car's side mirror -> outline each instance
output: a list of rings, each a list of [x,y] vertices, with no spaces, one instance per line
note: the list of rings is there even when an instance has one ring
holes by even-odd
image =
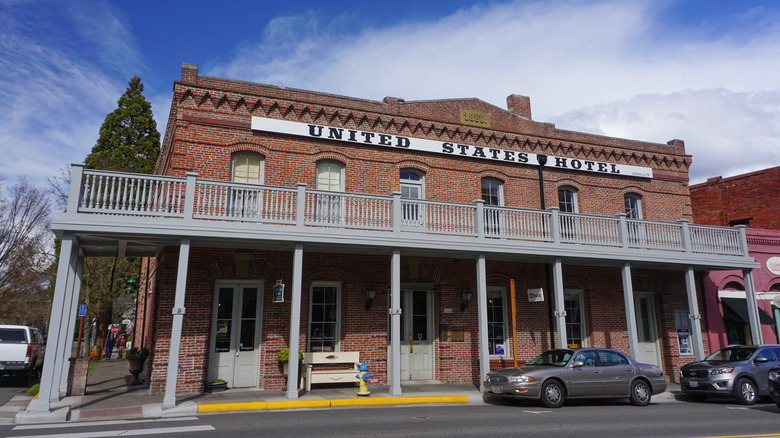
[[[580,360],[579,360],[572,362],[572,367],[574,367],[575,368],[584,366],[584,362]]]
[[[769,359],[765,357],[759,357],[755,359],[754,362],[759,363],[765,363],[769,362]]]

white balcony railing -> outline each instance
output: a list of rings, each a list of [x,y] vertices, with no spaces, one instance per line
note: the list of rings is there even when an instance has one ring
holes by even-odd
[[[400,193],[384,196],[312,190],[301,184],[293,188],[202,180],[192,173],[185,178],[86,170],[81,165],[74,165],[70,192],[79,196],[69,198],[68,210],[86,214],[115,215],[138,217],[162,217],[174,220],[203,220],[232,221],[300,227],[320,227],[400,233],[442,234],[472,238],[483,238],[554,243],[741,256],[748,255],[743,230],[736,228],[691,225],[684,221],[673,223],[628,219],[624,213],[614,217],[563,213],[554,208],[546,211],[484,205],[483,200],[465,204],[414,199],[402,199]]]

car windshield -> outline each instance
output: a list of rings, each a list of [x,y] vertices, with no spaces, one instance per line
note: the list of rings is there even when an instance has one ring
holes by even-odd
[[[566,365],[573,353],[571,350],[551,350],[545,352],[538,356],[529,363],[529,365],[538,366],[553,366],[562,367]]]
[[[717,351],[705,359],[709,361],[743,361],[749,359],[758,348],[752,347],[727,347]]]

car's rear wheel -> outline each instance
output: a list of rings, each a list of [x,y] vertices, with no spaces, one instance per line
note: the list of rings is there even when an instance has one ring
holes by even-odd
[[[566,398],[566,390],[561,382],[554,380],[549,380],[542,385],[541,402],[545,407],[552,408],[558,408],[562,406]]]
[[[754,383],[750,380],[746,378],[742,378],[737,381],[735,388],[735,395],[737,400],[739,404],[748,405],[752,405],[756,402],[757,396],[756,388]]]
[[[649,405],[651,398],[652,392],[649,386],[645,381],[641,380],[637,380],[632,383],[631,390],[629,397],[631,403],[636,406],[645,406]]]

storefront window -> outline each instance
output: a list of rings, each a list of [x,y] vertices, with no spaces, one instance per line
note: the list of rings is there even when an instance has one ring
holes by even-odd
[[[339,331],[339,305],[340,287],[337,285],[313,285],[311,289],[309,335],[309,347],[308,351],[315,352],[322,352],[337,351],[337,343]]]
[[[504,295],[504,291],[500,289],[488,290],[487,299],[488,342],[489,354],[503,356],[510,355],[510,349],[508,343],[507,333],[506,302]]]

